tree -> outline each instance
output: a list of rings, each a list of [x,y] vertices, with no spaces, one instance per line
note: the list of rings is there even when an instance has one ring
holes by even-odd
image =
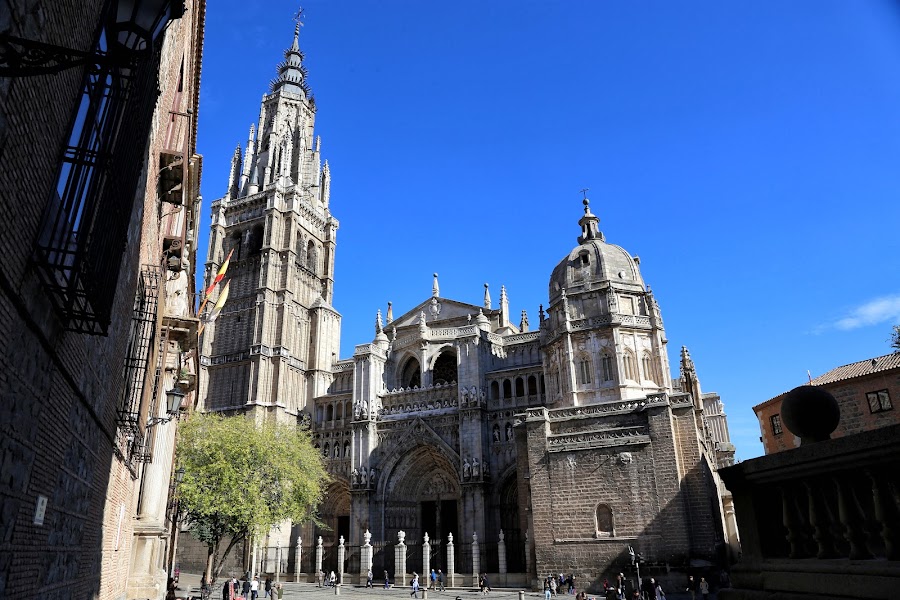
[[[237,543],[263,533],[286,520],[298,523],[314,518],[316,508],[322,496],[327,476],[320,454],[313,448],[308,429],[288,424],[276,424],[272,419],[259,424],[242,416],[224,417],[219,415],[198,413],[192,415],[178,430],[177,460],[185,475],[179,485],[179,505],[195,536],[208,546],[206,576],[208,581],[215,582],[229,553]],[[222,541],[231,536],[226,548],[221,548]]]
[[[900,352],[900,325],[894,325],[892,331],[890,342],[891,342],[891,346],[894,350],[894,352]]]

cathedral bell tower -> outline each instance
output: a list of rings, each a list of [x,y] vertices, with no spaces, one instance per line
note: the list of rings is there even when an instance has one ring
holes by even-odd
[[[299,43],[299,24],[262,102],[258,124],[252,125],[243,156],[238,148],[234,154],[225,195],[211,204],[211,230],[205,280],[208,287],[225,259],[231,257],[225,280],[230,282],[229,297],[219,318],[206,325],[201,344],[203,368],[208,372],[200,397],[203,411],[251,411],[257,418],[269,413],[279,418],[302,417],[313,397],[325,393],[331,381],[332,365],[339,355],[340,315],[333,307],[334,261],[338,222],[330,212],[330,171],[327,161],[321,165],[320,138],[314,135],[316,104],[309,87]],[[212,292],[208,306],[212,306],[224,284]]]

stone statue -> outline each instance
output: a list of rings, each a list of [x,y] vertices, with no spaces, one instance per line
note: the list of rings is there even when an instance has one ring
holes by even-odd
[[[473,531],[472,537],[473,539],[473,544],[477,544],[478,543],[478,539],[477,532]]]
[[[450,533],[448,533],[448,543],[451,544],[453,543],[453,536],[452,532]],[[321,538],[320,539],[321,541]]]
[[[364,537],[364,545],[369,546],[372,535],[368,529],[364,532],[363,539]]]
[[[471,475],[471,467],[469,462],[468,459],[464,459],[463,468],[463,478],[467,480],[470,479]]]
[[[362,487],[367,487],[368,483],[367,477],[367,473],[364,467],[361,469],[360,478],[360,483]]]
[[[352,487],[356,487],[358,485],[359,481],[359,472],[355,467],[351,472],[351,485]]]
[[[502,529],[501,529],[499,533],[499,542],[502,543],[505,541],[505,535]]]
[[[495,425],[492,432],[493,440],[495,442],[501,442],[499,426]]]
[[[360,413],[360,418],[368,418],[368,404],[366,400],[361,400],[359,405]]]
[[[345,541],[344,537],[342,534],[339,538],[339,546],[343,546]]]
[[[376,473],[374,468],[369,469],[369,481],[370,485],[374,487],[375,483],[375,479]]]
[[[513,428],[511,423],[507,423],[506,425],[505,432],[506,441],[511,441],[511,440],[513,436]]]
[[[320,536],[319,535],[317,542],[317,544],[320,548],[323,544],[323,538]]]
[[[402,530],[398,532],[398,542],[399,544],[403,544],[405,543],[405,539],[406,533]]]
[[[430,539],[427,532],[426,532],[423,539],[425,544],[428,544]]]
[[[480,464],[477,458],[473,458],[472,465],[472,477],[477,478],[481,475]]]

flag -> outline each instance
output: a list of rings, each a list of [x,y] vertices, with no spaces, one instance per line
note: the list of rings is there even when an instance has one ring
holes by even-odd
[[[228,268],[230,259],[235,249],[232,249],[227,257],[220,267],[215,278],[205,292],[205,296],[209,296],[213,291],[216,285],[221,282],[225,275]]]
[[[205,323],[212,323],[217,317],[226,303],[229,293],[230,279],[223,288],[213,308],[205,320]]]

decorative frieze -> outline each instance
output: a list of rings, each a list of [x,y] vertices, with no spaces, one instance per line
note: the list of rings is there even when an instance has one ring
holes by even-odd
[[[644,427],[630,427],[632,428],[612,429],[553,435],[548,437],[548,451],[554,452],[591,449],[605,447],[612,447],[626,445],[639,445],[650,444],[649,428]]]

